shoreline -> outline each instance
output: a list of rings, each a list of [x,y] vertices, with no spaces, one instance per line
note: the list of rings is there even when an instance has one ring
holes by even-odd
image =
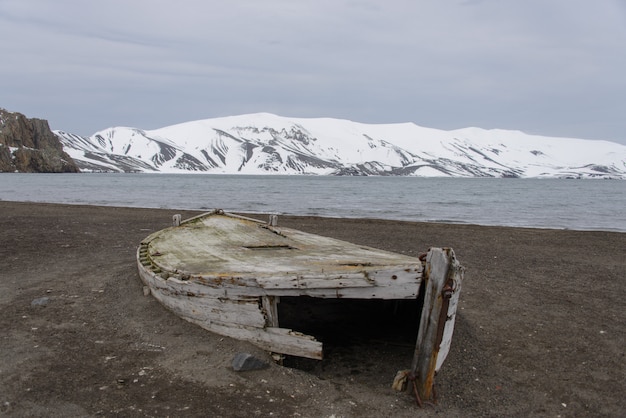
[[[516,225],[482,224],[461,221],[445,220],[417,220],[388,218],[366,217],[341,217],[318,215],[284,214],[273,212],[269,212],[265,213],[256,211],[236,211],[226,210],[227,212],[260,217],[269,216],[269,214],[276,214],[280,217],[297,218],[330,219],[337,219],[373,221],[396,222],[424,224],[434,224],[454,226],[465,226],[506,228],[555,231],[596,232],[626,233],[626,229],[576,229],[565,227],[530,226]],[[219,208],[208,209],[148,207],[140,206],[125,206],[96,204],[74,203],[7,200],[0,199],[0,202],[23,204],[68,206],[89,207],[100,207],[105,208],[158,210],[169,211],[179,211],[182,213],[205,213]]]
[[[134,254],[141,240],[151,233],[170,226],[172,214],[181,213],[185,219],[202,211],[0,201],[0,261],[0,325],[6,331],[0,341],[0,353],[5,363],[0,370],[0,412],[10,416],[88,416],[99,415],[164,416],[248,416],[252,415],[297,416],[436,416],[618,416],[626,410],[625,353],[626,233],[609,231],[584,231],[350,218],[331,218],[279,215],[278,225],[413,256],[431,247],[452,247],[466,271],[450,353],[436,380],[439,404],[418,411],[410,395],[390,390],[396,370],[412,358],[412,349],[377,341],[357,342],[329,353],[324,361],[296,369],[274,365],[260,371],[237,373],[230,366],[237,352],[250,352],[264,359],[268,355],[250,344],[212,334],[175,316],[150,296],[144,297]]]

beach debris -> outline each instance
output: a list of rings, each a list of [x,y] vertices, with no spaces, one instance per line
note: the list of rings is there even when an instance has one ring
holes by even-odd
[[[402,370],[397,372],[392,385],[392,389],[401,392],[405,390],[410,371],[411,370]]]
[[[237,353],[233,359],[232,366],[235,371],[241,371],[260,370],[269,367],[268,363],[248,353]]]
[[[43,307],[47,306],[50,300],[50,298],[48,297],[40,297],[42,298],[38,298],[34,299],[31,303],[31,306],[36,307],[40,306]]]
[[[141,280],[155,298],[183,318],[215,333],[252,343],[269,352],[318,360],[323,360],[323,344],[314,336],[298,331],[298,323],[286,327],[287,321],[279,321],[279,303],[291,300],[313,298],[342,300],[364,300],[397,301],[423,299],[422,312],[412,317],[419,325],[412,364],[408,374],[403,371],[394,387],[411,387],[419,406],[436,402],[434,378],[449,353],[464,270],[451,248],[431,248],[418,258],[382,250],[288,228],[277,228],[277,217],[273,215],[268,222],[228,213],[218,209],[180,222],[178,226],[157,231],[143,240],[137,250],[137,263]],[[233,369],[237,371],[254,370],[268,366],[265,362],[242,352],[233,359]]]

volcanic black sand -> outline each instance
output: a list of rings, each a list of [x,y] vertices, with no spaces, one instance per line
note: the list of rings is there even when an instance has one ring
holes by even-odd
[[[410,394],[394,392],[390,386],[397,370],[410,367],[414,327],[402,327],[411,316],[401,314],[389,319],[387,335],[376,332],[376,315],[363,315],[373,326],[357,328],[332,343],[323,362],[286,359],[284,367],[273,363],[262,371],[234,372],[230,365],[235,354],[246,351],[268,361],[268,354],[250,344],[216,335],[177,318],[150,296],[144,296],[134,257],[139,242],[152,232],[170,226],[172,214],[182,213],[184,218],[196,213],[184,211],[0,202],[0,415],[49,417],[90,416],[296,416],[301,417],[380,416],[624,416],[626,409],[626,233],[592,232],[417,223],[360,219],[333,219],[281,216],[280,225],[415,256],[433,246],[452,246],[466,271],[451,351],[436,380],[437,404],[418,409]],[[350,319],[349,311],[330,319],[328,325]]]

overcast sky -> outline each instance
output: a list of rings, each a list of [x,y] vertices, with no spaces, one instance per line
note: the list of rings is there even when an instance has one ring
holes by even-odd
[[[263,111],[291,117],[333,117],[368,123],[412,122],[426,127],[449,129],[468,127],[515,129],[534,134],[610,140],[626,144],[626,0],[168,0],[0,0],[0,107],[50,121],[51,128],[87,136],[113,125],[152,129],[193,120]]]

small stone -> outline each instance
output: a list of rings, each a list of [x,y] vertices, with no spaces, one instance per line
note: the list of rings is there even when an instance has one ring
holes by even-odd
[[[35,307],[38,306],[47,306],[50,300],[48,297],[42,297],[40,298],[35,299],[31,302],[31,306]]]
[[[259,359],[248,353],[239,353],[234,356],[232,363],[232,366],[235,371],[243,371],[258,370],[263,369],[269,367],[268,363],[264,361]]]
[[[143,292],[144,296],[146,296],[150,295],[150,288],[147,286],[143,286]]]

